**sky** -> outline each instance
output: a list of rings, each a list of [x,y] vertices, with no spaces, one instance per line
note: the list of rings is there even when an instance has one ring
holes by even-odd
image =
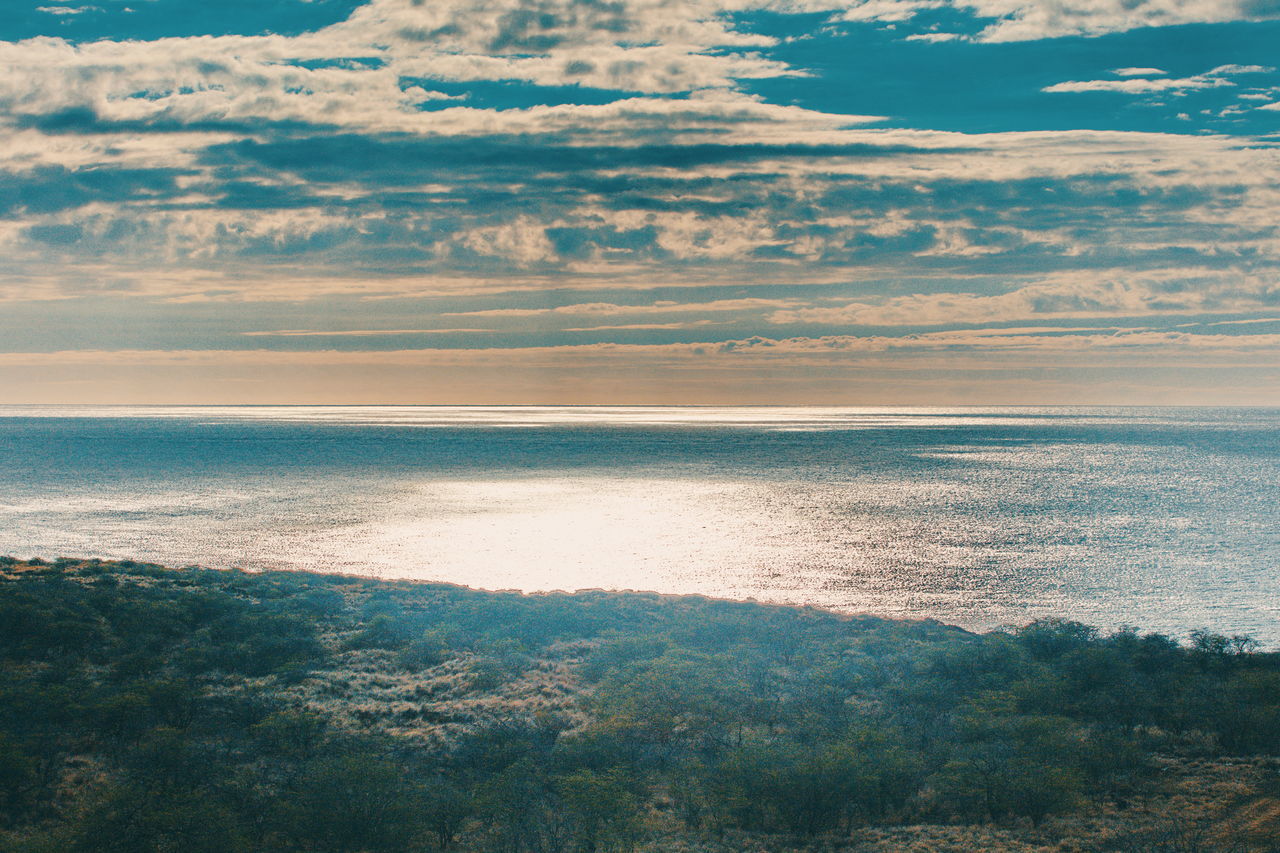
[[[4,0],[0,30],[0,403],[587,403],[925,405],[990,404],[1280,404],[1280,0],[272,0]]]

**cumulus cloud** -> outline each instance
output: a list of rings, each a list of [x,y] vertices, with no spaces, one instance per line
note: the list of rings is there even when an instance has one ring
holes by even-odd
[[[539,86],[585,86],[632,93],[662,94],[734,89],[738,81],[811,73],[760,54],[775,38],[732,26],[730,14],[774,7],[763,0],[712,0],[675,4],[665,0],[631,0],[609,4],[564,0],[417,3],[412,0],[372,0],[340,23],[298,36],[229,36],[73,43],[49,36],[0,45],[0,61],[8,71],[0,85],[0,106],[14,115],[47,115],[56,111],[84,110],[101,122],[313,122],[322,114],[324,122],[373,129],[431,132],[437,119],[420,111],[420,104],[454,97],[431,87],[430,81],[524,81]],[[981,35],[990,40],[1039,37],[1151,25],[1258,17],[1257,4],[1196,0],[1153,0],[1137,5],[1119,0],[1045,4],[1005,0],[974,0],[954,5],[994,22]],[[940,0],[874,0],[849,5],[828,0],[804,0],[787,6],[786,12],[834,10],[849,20],[901,21],[944,5]],[[1256,73],[1261,67],[1240,65],[1216,68],[1218,75]],[[481,117],[460,112],[450,122],[478,121]],[[933,32],[914,35],[935,40],[949,34]],[[738,95],[731,100],[742,107],[750,100]]]
[[[462,143],[338,136],[212,145],[201,155],[184,154],[175,168],[33,166],[0,179],[0,205],[11,217],[0,230],[9,275],[29,278],[56,261],[67,280],[129,283],[127,293],[178,298],[294,299],[334,292],[392,295],[511,287],[525,276],[541,287],[633,289],[664,280],[703,284],[841,281],[868,271],[929,277],[986,272],[995,264],[1015,276],[1037,269],[1234,263],[1244,270],[1276,263],[1275,210],[1280,153],[1219,138],[1087,132],[971,135],[869,130],[815,131],[813,144],[744,142],[712,145],[567,146],[558,138],[481,137]],[[701,301],[706,311],[753,310],[750,303]],[[8,297],[47,291],[15,286]]]
[[[0,44],[0,62],[8,70],[0,85],[0,106],[14,115],[45,115],[61,110],[84,110],[100,122],[203,122],[290,121],[430,132],[435,119],[417,109],[422,102],[449,98],[417,80],[484,81],[519,80],[542,86],[574,85],[653,94],[732,88],[737,80],[805,73],[751,52],[772,42],[768,37],[738,31],[727,24],[722,5],[709,2],[673,5],[661,0],[633,0],[613,5],[560,0],[421,3],[410,0],[372,0],[341,23],[302,36],[228,36],[72,43],[50,36]]]

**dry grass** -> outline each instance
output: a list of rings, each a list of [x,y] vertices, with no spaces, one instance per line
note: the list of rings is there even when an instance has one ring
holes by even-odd
[[[669,811],[650,812],[644,841],[635,850],[641,853],[998,853],[1280,853],[1280,758],[1201,758],[1167,753],[1153,760],[1148,785],[1122,802],[1085,802],[1072,814],[1051,818],[1036,827],[1029,822],[1003,825],[954,825],[920,824],[858,828],[845,836],[801,843],[793,838],[735,833],[688,834]],[[321,641],[332,651],[331,664],[289,684],[273,676],[255,679],[233,676],[209,688],[215,692],[265,694],[323,714],[334,726],[380,732],[433,745],[447,744],[469,731],[496,722],[554,716],[571,730],[588,722],[587,688],[579,676],[580,665],[596,644],[589,641],[558,642],[533,655],[481,649],[461,650],[435,666],[419,670],[406,669],[396,652],[380,649],[346,649],[353,632],[321,624]],[[81,790],[102,772],[91,759],[74,756],[63,770],[66,790]],[[345,610],[357,612],[369,602],[368,585],[356,580],[329,587],[343,595]],[[20,564],[0,567],[0,576],[45,570],[49,567]],[[119,581],[145,586],[157,582],[151,576],[116,572]],[[92,577],[68,575],[70,582],[93,583]],[[1195,752],[1187,744],[1169,746]]]

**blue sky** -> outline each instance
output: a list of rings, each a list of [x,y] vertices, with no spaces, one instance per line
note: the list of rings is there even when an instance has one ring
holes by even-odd
[[[1280,404],[1280,4],[1271,0],[690,0],[304,0],[196,2],[192,0],[9,0],[0,38],[0,380],[11,402],[126,402],[1233,403]]]

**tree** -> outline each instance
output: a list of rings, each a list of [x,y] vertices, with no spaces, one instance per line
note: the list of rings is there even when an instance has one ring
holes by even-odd
[[[336,853],[375,853],[412,849],[420,828],[413,788],[404,781],[401,770],[395,763],[353,748],[346,754],[319,758],[309,763],[294,790],[285,792],[280,819],[281,832],[310,849]]]
[[[421,797],[421,814],[423,822],[440,850],[447,850],[452,846],[464,823],[474,810],[474,801],[470,792],[444,778],[433,778],[424,784]]]
[[[637,804],[627,784],[627,777],[621,770],[598,772],[583,769],[555,779],[555,788],[572,824],[572,848],[579,853],[596,853],[603,850],[628,850],[633,846],[637,831]]]

